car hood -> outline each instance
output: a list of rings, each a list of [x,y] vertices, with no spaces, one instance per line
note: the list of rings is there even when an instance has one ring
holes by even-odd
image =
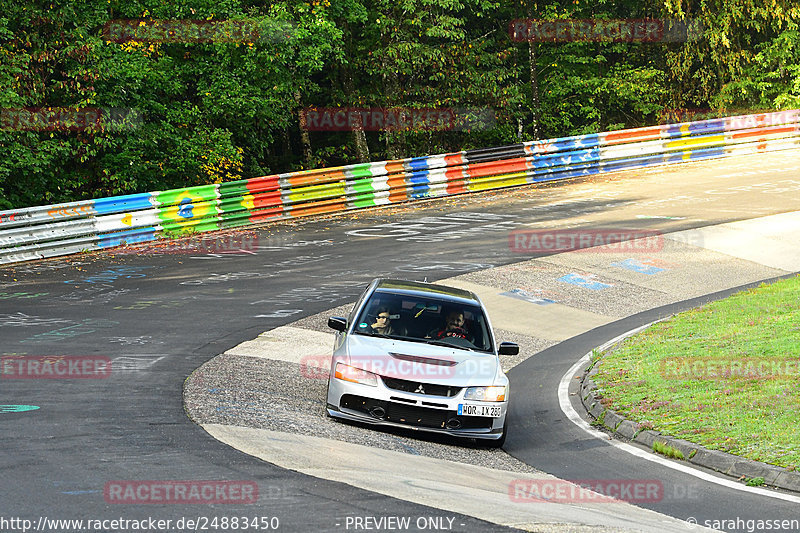
[[[358,335],[349,335],[345,348],[349,363],[353,366],[387,377],[427,383],[437,383],[460,387],[492,385],[505,385],[508,381],[499,365],[498,357],[494,354],[428,344],[423,342],[414,342]]]

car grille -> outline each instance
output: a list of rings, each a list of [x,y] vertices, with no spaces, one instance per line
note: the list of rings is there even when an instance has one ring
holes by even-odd
[[[460,387],[455,387],[443,385],[424,383],[381,376],[382,380],[387,387],[396,390],[413,393],[445,397],[452,397],[457,395],[463,389]]]
[[[372,399],[353,395],[343,395],[341,399],[341,408],[348,409],[372,416],[370,412],[376,407],[384,408],[385,416],[376,419],[412,426],[444,429],[448,420],[455,418],[461,422],[460,429],[490,429],[493,425],[493,417],[459,417],[456,411],[450,410],[428,408]]]

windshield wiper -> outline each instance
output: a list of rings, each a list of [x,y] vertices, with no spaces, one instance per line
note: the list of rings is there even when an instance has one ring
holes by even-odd
[[[375,332],[355,332],[360,335],[361,335],[377,337],[384,338],[393,338],[392,336]]]
[[[443,346],[458,349],[462,349],[472,351],[476,351],[480,352],[483,350],[478,350],[477,348],[473,348],[461,346],[439,340],[429,339],[423,339],[425,343],[439,346]]]

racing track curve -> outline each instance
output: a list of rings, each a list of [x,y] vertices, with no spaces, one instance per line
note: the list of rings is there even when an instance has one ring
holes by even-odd
[[[243,253],[192,256],[139,250],[132,254],[101,254],[6,267],[0,270],[0,332],[3,355],[108,357],[114,362],[109,378],[80,380],[4,379],[0,383],[0,405],[38,405],[38,410],[0,413],[2,431],[2,517],[28,519],[160,518],[237,515],[279,517],[282,531],[343,531],[347,516],[382,515],[437,516],[441,511],[332,482],[307,477],[264,463],[216,442],[184,416],[181,393],[182,382],[198,365],[263,331],[352,300],[369,278],[388,273],[432,280],[518,261],[521,257],[508,249],[508,231],[529,227],[644,227],[661,231],[684,229],[800,209],[799,197],[780,191],[800,185],[794,152],[756,158],[748,157],[669,168],[607,175],[563,184],[436,201],[425,204],[281,224],[258,230],[258,246]],[[568,468],[570,463],[584,465],[583,479],[640,468],[633,462],[580,435],[552,430],[559,422],[548,404],[536,404],[519,421],[519,427],[533,432],[527,441],[520,430],[509,439],[508,450],[546,471]],[[201,480],[205,479],[256,480],[260,497],[255,505],[220,503],[212,505],[108,504],[102,491],[113,480]],[[702,485],[703,500],[724,502],[716,510],[732,513],[772,511],[770,504]],[[537,372],[548,386],[569,358],[563,346],[535,356]],[[456,519],[455,530],[481,531],[506,529],[465,516],[446,513]],[[680,516],[688,509],[682,504],[663,511]],[[602,460],[586,461],[586,451],[600,454]],[[788,509],[772,502],[780,516]],[[679,218],[651,218],[654,214]]]

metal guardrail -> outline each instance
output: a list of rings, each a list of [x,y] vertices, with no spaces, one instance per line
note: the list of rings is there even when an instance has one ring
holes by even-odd
[[[218,184],[5,211],[0,211],[0,264],[32,260],[155,240],[166,234],[202,232],[290,218],[515,186],[633,168],[788,149],[800,148],[800,109],[781,112],[749,115],[527,142],[514,145],[447,154],[288,173]]]

